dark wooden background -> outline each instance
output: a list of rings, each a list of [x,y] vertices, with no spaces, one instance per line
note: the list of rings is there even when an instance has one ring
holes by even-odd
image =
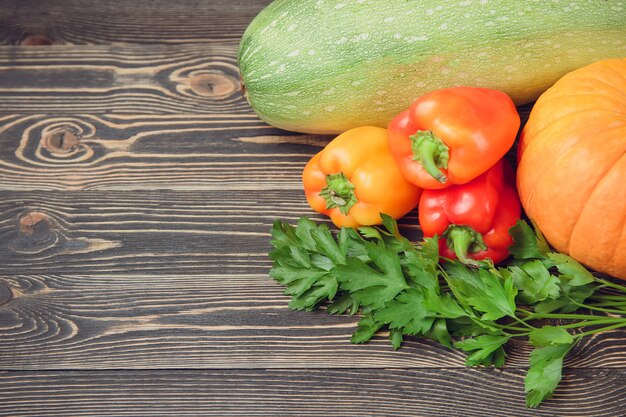
[[[510,349],[505,369],[465,369],[463,355],[427,341],[409,340],[394,353],[383,334],[367,345],[352,346],[348,341],[358,319],[290,311],[281,288],[268,278],[269,229],[275,217],[294,222],[302,215],[312,216],[301,191],[300,174],[305,162],[326,143],[329,137],[296,134],[269,127],[258,119],[239,94],[236,60],[238,41],[248,23],[269,0],[194,1],[0,0],[0,415],[6,416],[505,416],[618,416],[626,414],[626,331],[598,335],[577,346],[566,363],[564,380],[556,396],[535,411],[524,408],[523,381],[529,348],[519,344]],[[402,224],[411,229],[416,220],[409,217]]]

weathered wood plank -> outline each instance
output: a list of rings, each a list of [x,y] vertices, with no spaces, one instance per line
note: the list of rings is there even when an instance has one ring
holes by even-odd
[[[53,44],[117,44],[202,43],[219,40],[240,38],[248,24],[259,11],[268,4],[271,0],[232,0],[220,2],[197,0],[186,0],[170,1],[166,0],[136,1],[114,0],[101,1],[97,0],[47,0],[43,2],[35,0],[5,0],[0,3],[0,44],[46,45]]]
[[[69,191],[60,193],[52,191],[21,192],[11,191],[0,192],[0,273],[32,274],[89,272],[94,273],[218,273],[225,270],[249,274],[266,273],[271,264],[268,255],[271,225],[277,218],[293,223],[303,216],[328,223],[328,219],[314,212],[308,205],[298,184],[293,184],[298,190],[263,187],[259,181],[232,189],[223,184],[222,189],[199,191]],[[414,241],[420,238],[416,211],[399,220],[402,232]]]
[[[626,407],[626,370],[610,370],[567,369],[561,386],[553,399],[547,401],[537,410],[526,409],[523,404],[523,372],[519,370],[496,371],[489,369],[395,370],[376,369],[316,370],[295,369],[271,371],[230,370],[200,371],[183,370],[151,371],[18,372],[0,372],[0,415],[13,417],[78,415],[86,417],[107,416],[236,416],[299,417],[303,416],[436,417],[467,416],[496,417],[563,417],[620,417]]]
[[[233,41],[199,45],[100,46],[56,46],[44,48],[0,47],[0,113],[49,113],[60,114],[107,113],[136,115],[143,114],[239,114],[252,115],[251,111],[240,91],[239,74],[236,61],[237,43]]]
[[[464,367],[465,356],[428,340],[408,339],[399,351],[393,351],[384,332],[365,345],[350,345],[350,336],[356,327],[357,317],[331,316],[323,312],[297,312],[287,309],[288,298],[282,295],[282,289],[265,274],[233,274],[224,266],[222,273],[189,275],[167,274],[135,275],[110,274],[38,275],[0,275],[0,285],[8,295],[0,308],[0,370],[58,369],[167,368],[327,368],[339,367],[400,368],[427,368]],[[626,331],[614,331],[586,338],[573,349],[566,362],[569,367],[623,368],[626,361]],[[508,348],[507,367],[527,367],[530,347],[522,342]]]
[[[116,272],[179,273],[266,273],[270,265],[268,256],[270,227],[276,217],[295,222],[300,216],[313,214],[302,194],[288,190],[254,190],[245,186],[237,190],[230,190],[224,185],[224,190],[202,191],[152,192],[140,191],[78,192],[0,192],[0,272],[5,274],[34,273]]]
[[[148,190],[153,189],[204,190],[301,189],[301,172],[309,158],[328,142],[331,137],[296,134],[269,127],[254,116],[221,115],[217,116],[141,116],[87,115],[67,116],[10,115],[0,118],[0,190]]]

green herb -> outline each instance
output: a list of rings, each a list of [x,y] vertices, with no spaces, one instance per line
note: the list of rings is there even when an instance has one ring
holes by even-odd
[[[551,397],[562,377],[562,370],[564,357],[568,353],[572,346],[568,344],[562,344],[558,345],[542,347],[534,349],[531,353],[530,360],[530,366],[525,379],[526,403],[528,407],[536,407],[545,399]]]
[[[467,366],[504,366],[506,355],[504,347],[513,338],[526,338],[534,348],[525,380],[528,407],[535,407],[553,394],[561,379],[564,358],[582,337],[600,332],[626,326],[626,287],[594,276],[571,257],[551,251],[544,238],[521,220],[509,231],[515,242],[510,249],[513,258],[508,265],[497,268],[490,262],[479,262],[477,267],[470,267],[458,261],[440,262],[437,238],[428,239],[416,244],[402,236],[395,221],[383,214],[381,227],[343,228],[335,234],[326,226],[302,217],[296,227],[279,221],[273,224],[270,258],[274,261],[270,276],[285,287],[285,294],[291,296],[290,309],[311,310],[324,306],[330,314],[362,314],[351,341],[364,344],[382,329],[388,329],[392,349],[398,349],[407,335],[433,339],[447,347],[467,352]],[[567,324],[545,325],[545,319],[568,320]],[[596,293],[599,288],[609,287],[614,294]],[[542,327],[535,326],[542,319]]]

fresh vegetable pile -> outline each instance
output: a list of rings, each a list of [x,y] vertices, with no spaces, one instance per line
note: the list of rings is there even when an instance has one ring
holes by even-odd
[[[362,315],[351,341],[362,344],[385,328],[394,349],[399,349],[405,336],[424,337],[467,353],[467,366],[504,366],[507,343],[516,338],[527,339],[533,347],[525,383],[527,405],[534,408],[553,394],[561,379],[564,358],[582,337],[626,326],[626,287],[591,273],[584,265],[626,280],[626,158],[626,59],[597,60],[626,55],[623,37],[626,22],[609,2],[582,0],[568,3],[464,2],[465,8],[424,1],[357,2],[353,5],[332,2],[276,0],[253,21],[242,39],[238,57],[244,94],[259,116],[275,126],[300,132],[341,133],[303,167],[304,196],[313,210],[329,217],[338,230],[302,217],[296,227],[277,220],[272,228],[271,277],[286,287],[291,309],[312,310],[324,307],[331,314]],[[535,105],[519,140],[517,173],[504,157],[514,146],[521,122],[515,105],[534,100],[547,89]],[[413,243],[402,235],[395,220],[415,210],[424,240]],[[331,28],[328,35],[320,36],[319,27]],[[532,225],[523,220],[523,207]],[[555,83],[566,72],[579,67]]]
[[[406,336],[424,337],[467,353],[467,366],[504,366],[507,343],[516,338],[526,338],[533,347],[525,383],[527,405],[534,408],[553,394],[561,379],[563,360],[577,342],[587,335],[626,326],[626,287],[594,275],[574,258],[552,250],[539,230],[534,230],[522,218],[514,171],[503,157],[514,143],[521,122],[511,98],[500,92],[476,87],[457,87],[433,91],[417,99],[410,107],[393,119],[387,130],[369,126],[352,129],[336,137],[305,166],[303,177],[306,198],[313,209],[328,216],[339,229],[335,234],[329,227],[303,217],[295,227],[277,220],[272,228],[271,277],[286,287],[285,293],[291,296],[290,308],[309,311],[324,306],[329,314],[362,314],[351,342],[364,343],[385,328],[395,350]],[[402,236],[395,221],[416,207],[424,241],[415,243]]]
[[[439,242],[435,236],[416,244],[401,236],[395,221],[390,217],[383,215],[383,227],[342,228],[336,235],[325,225],[301,217],[296,227],[280,221],[275,222],[272,231],[274,250],[269,254],[275,263],[269,276],[286,286],[285,293],[291,296],[290,308],[298,310],[314,310],[329,301],[326,312],[333,314],[363,314],[352,337],[354,343],[366,342],[383,327],[389,328],[389,337],[394,349],[400,348],[404,336],[418,336],[435,340],[446,346],[467,352],[467,366],[504,366],[506,353],[504,347],[513,338],[526,338],[534,346],[525,383],[528,407],[534,407],[552,395],[561,378],[563,359],[580,339],[595,333],[626,326],[626,287],[594,276],[577,262],[568,256],[551,251],[542,236],[534,233],[527,223],[519,220],[510,232],[515,242],[509,249],[515,259],[506,267],[495,267],[491,261],[480,261],[478,267],[469,267],[459,261],[450,260],[440,265]],[[537,325],[536,320],[565,319],[571,321],[565,325]],[[620,295],[600,295],[595,292],[602,287],[611,287]],[[572,314],[582,307],[590,312]],[[591,314],[595,312],[612,314],[612,316]]]

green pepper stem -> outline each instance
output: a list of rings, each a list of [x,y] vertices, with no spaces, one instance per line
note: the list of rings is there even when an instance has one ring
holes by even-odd
[[[478,262],[468,256],[468,253],[477,252],[480,250],[487,250],[487,247],[484,242],[480,233],[471,227],[466,225],[450,225],[443,234],[449,248],[454,251],[458,259],[463,263],[467,265],[478,266]]]
[[[354,192],[354,186],[345,175],[343,172],[335,174],[330,174],[326,176],[326,180],[327,186],[322,189],[319,194],[326,202],[326,209],[339,208],[342,214],[347,215],[351,207],[358,201]]]
[[[449,158],[449,148],[443,141],[434,135],[432,131],[417,131],[414,135],[410,136],[411,146],[413,153],[413,159],[419,162],[428,173],[439,182],[444,183],[447,181],[447,176],[439,169],[443,168],[447,170]]]

